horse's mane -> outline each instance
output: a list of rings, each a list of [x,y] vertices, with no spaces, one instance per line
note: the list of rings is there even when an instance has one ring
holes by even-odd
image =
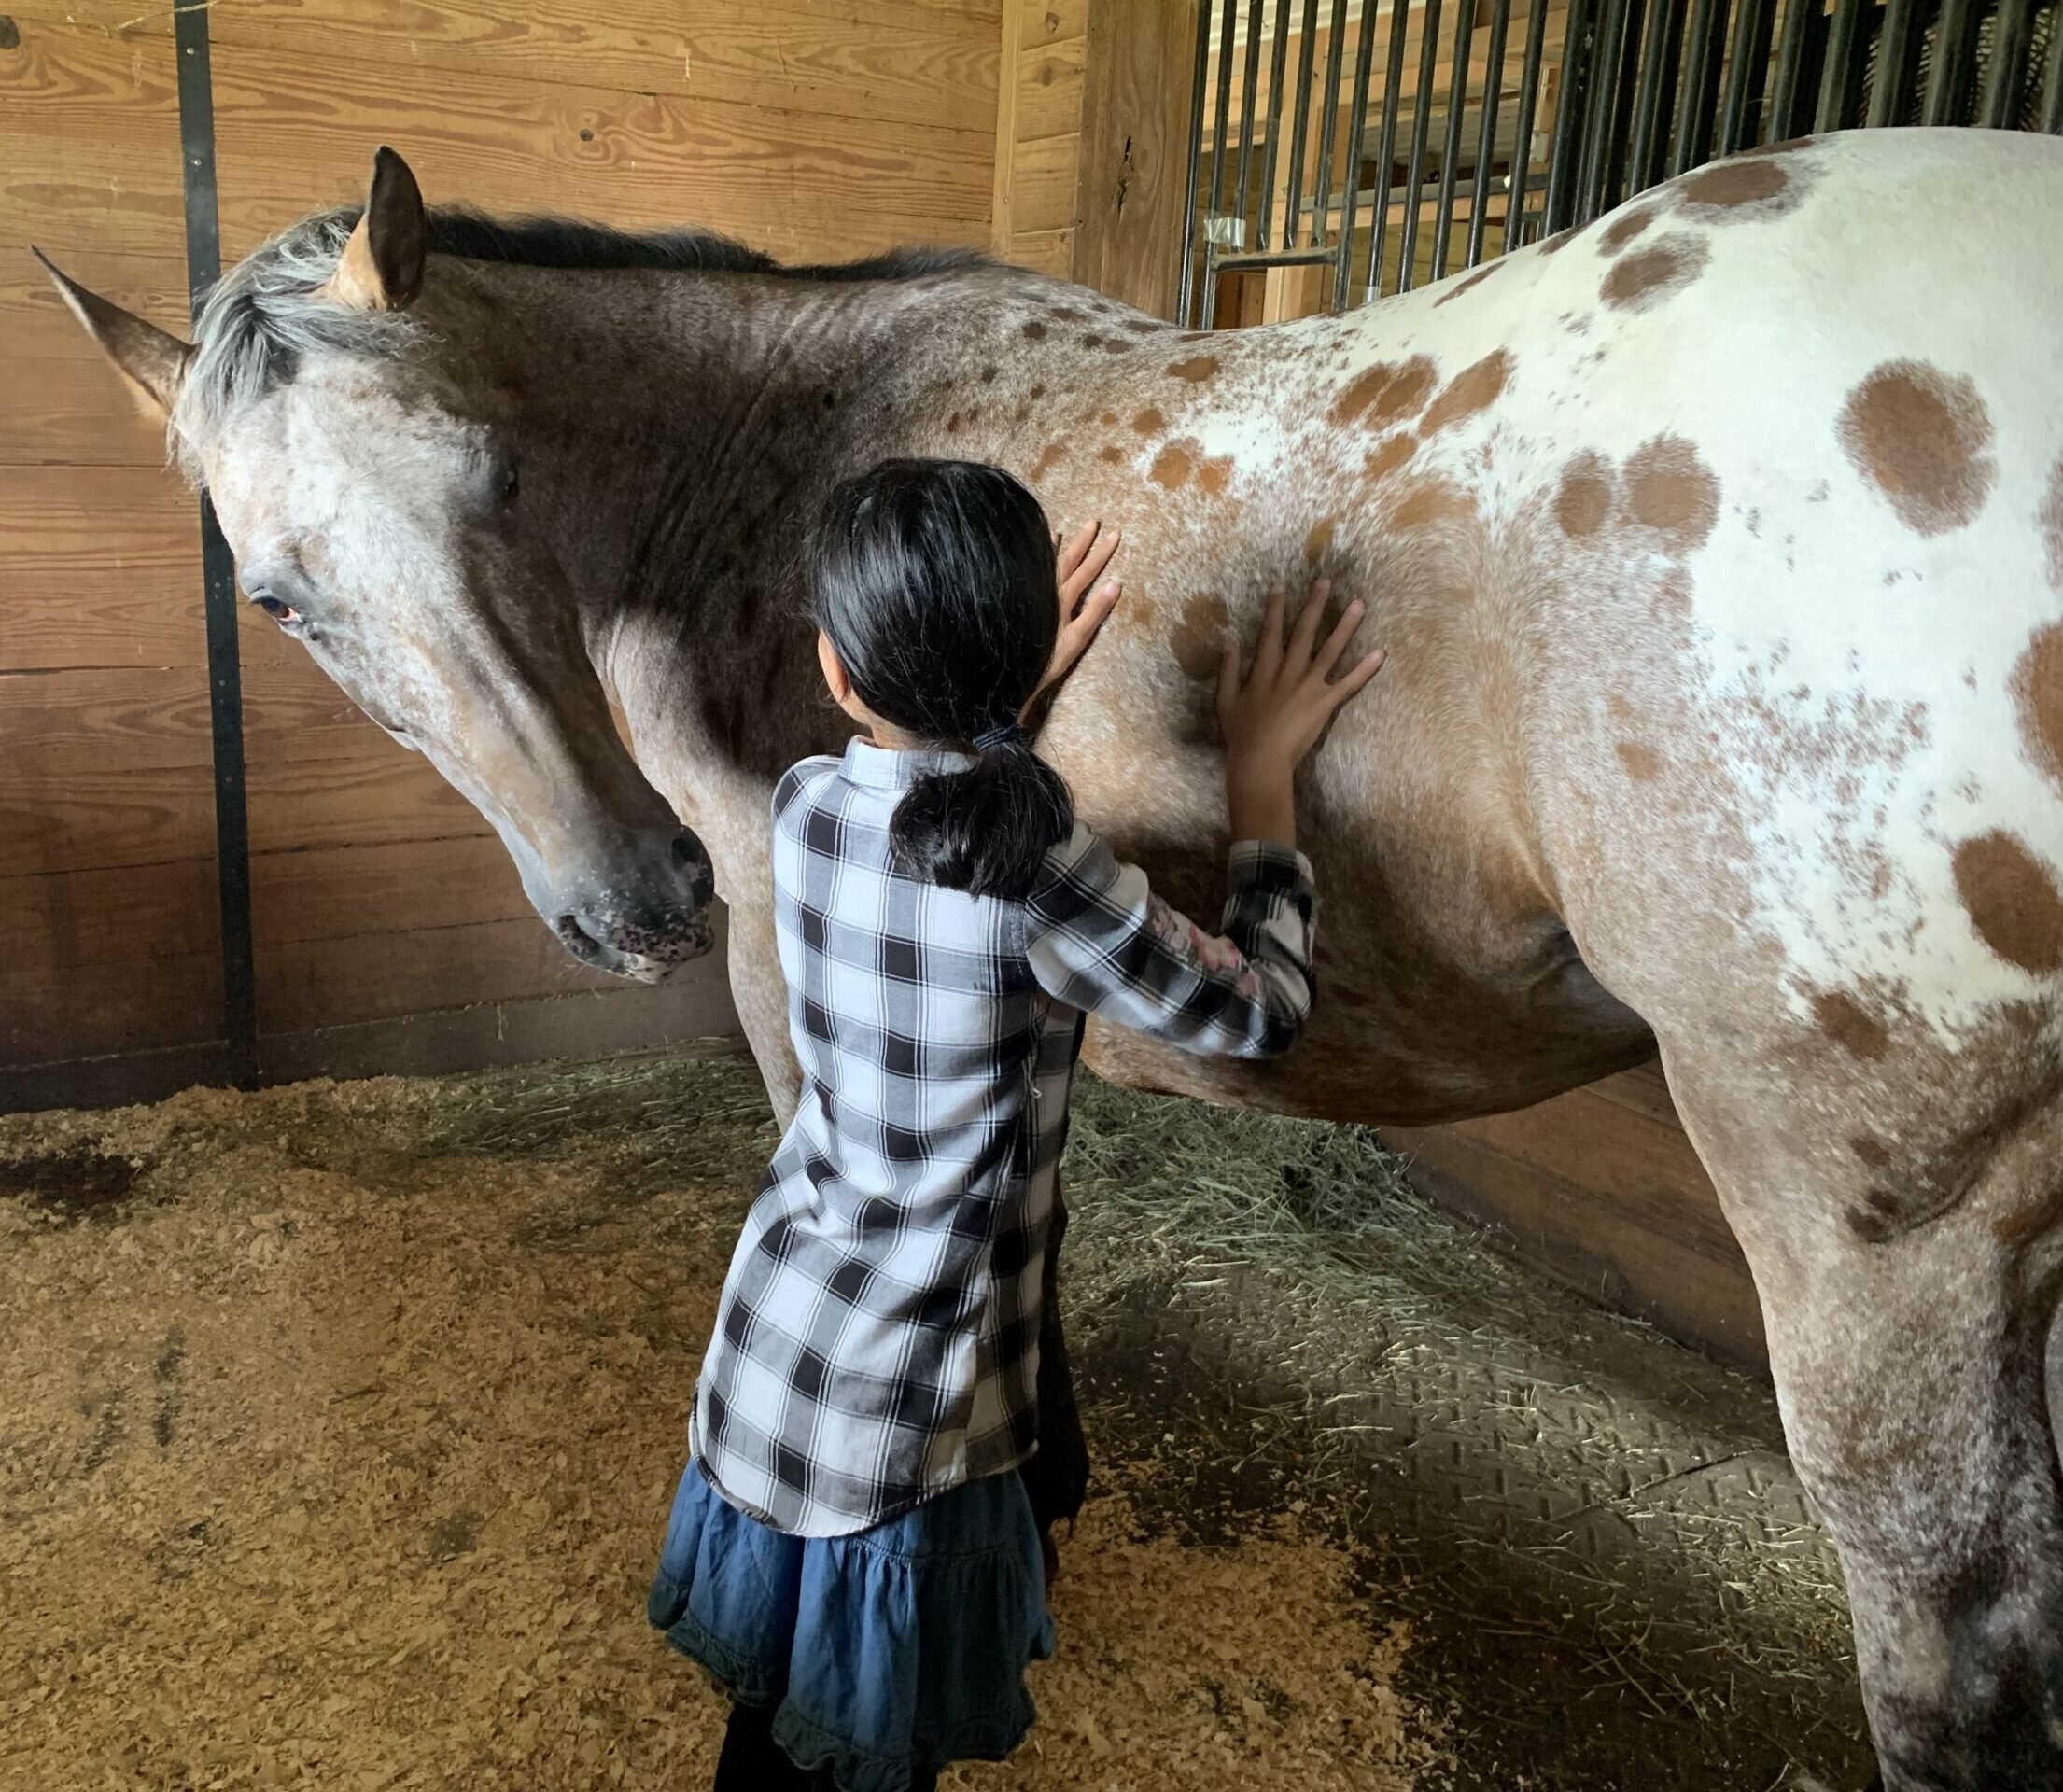
[[[349,311],[319,297],[361,213],[352,206],[309,216],[268,241],[222,276],[211,291],[197,320],[195,347],[179,399],[181,415],[204,425],[218,424],[232,407],[291,378],[302,355],[321,348],[376,355],[396,348],[407,326],[407,314]],[[971,250],[906,247],[846,264],[788,266],[718,232],[692,230],[634,234],[581,219],[548,216],[501,219],[464,207],[439,207],[427,213],[429,252],[481,261],[560,270],[636,270],[753,273],[801,281],[904,281],[985,265],[987,259]]]

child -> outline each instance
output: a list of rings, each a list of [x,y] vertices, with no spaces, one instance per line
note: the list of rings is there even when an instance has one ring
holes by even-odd
[[[1222,939],[1175,915],[1074,815],[1068,787],[1036,755],[1019,719],[1087,643],[1115,594],[1106,586],[1064,630],[1056,619],[1054,544],[1036,499],[1004,471],[963,462],[892,461],[837,488],[812,542],[810,572],[821,664],[833,698],[870,736],[787,773],[774,796],[775,909],[803,1096],[737,1244],[698,1388],[690,1448],[649,1604],[650,1619],[719,1680],[735,1702],[714,1782],[720,1792],[925,1792],[952,1759],[1003,1759],[1033,1721],[1023,1668],[1051,1651],[1039,1534],[1017,1469],[1033,1451],[1041,1271],[1054,1181],[1086,1011],[1197,1052],[1263,1057],[1289,1049],[1308,1012],[1313,895],[1309,864],[1296,849],[1291,776],[1333,713],[1379,669],[1375,652],[1329,683],[1361,614],[1358,603],[1314,646],[1324,593],[1315,591],[1284,642],[1281,592],[1270,595],[1251,671],[1228,650],[1218,686],[1233,845]]]

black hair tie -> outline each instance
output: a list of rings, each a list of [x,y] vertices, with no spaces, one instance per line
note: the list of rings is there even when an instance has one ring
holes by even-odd
[[[1022,738],[1021,725],[1014,720],[984,731],[974,737],[972,744],[977,753],[984,753],[999,747],[1015,743]]]

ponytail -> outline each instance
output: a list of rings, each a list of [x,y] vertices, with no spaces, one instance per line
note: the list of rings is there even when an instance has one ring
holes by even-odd
[[[1047,851],[1074,830],[1072,795],[1061,777],[1041,759],[1021,729],[1012,725],[977,738],[974,763],[966,768],[932,774],[912,786],[898,805],[891,821],[891,840],[898,861],[911,875],[969,893],[1016,899],[1025,896]]]
[[[858,695],[875,715],[916,738],[946,747],[972,745],[972,764],[921,777],[902,798],[891,821],[891,843],[908,875],[975,894],[1017,898],[1027,893],[1047,851],[1074,829],[1073,804],[1065,781],[1041,760],[1015,718],[1034,692],[1052,653],[1058,628],[1054,545],[1044,513],[1029,490],[1002,469],[967,462],[897,459],[835,489],[810,545],[813,617],[834,645]]]

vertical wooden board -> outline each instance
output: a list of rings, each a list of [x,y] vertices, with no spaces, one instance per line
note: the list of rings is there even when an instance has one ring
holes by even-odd
[[[1172,317],[1179,286],[1197,0],[1094,0],[1088,24],[1074,278],[1157,316]]]
[[[1080,138],[1071,135],[1020,144],[1016,151],[1013,182],[1013,234],[1075,229],[1076,202],[1080,170]]]
[[[1046,137],[1077,134],[1081,129],[1088,40],[1079,36],[1023,52],[1017,64],[1015,84],[1017,142],[1028,142]]]
[[[1013,182],[1016,146],[1018,139],[1017,109],[1017,45],[1025,0],[1003,0],[1001,25],[1000,71],[996,110],[989,239],[992,253],[1004,256],[1012,234]]]
[[[1091,0],[1026,0],[1020,19],[1017,47],[1020,50],[1045,47],[1087,35]]]
[[[1014,234],[1003,253],[1005,259],[1017,265],[1064,279],[1072,277],[1074,231],[1020,231]]]

